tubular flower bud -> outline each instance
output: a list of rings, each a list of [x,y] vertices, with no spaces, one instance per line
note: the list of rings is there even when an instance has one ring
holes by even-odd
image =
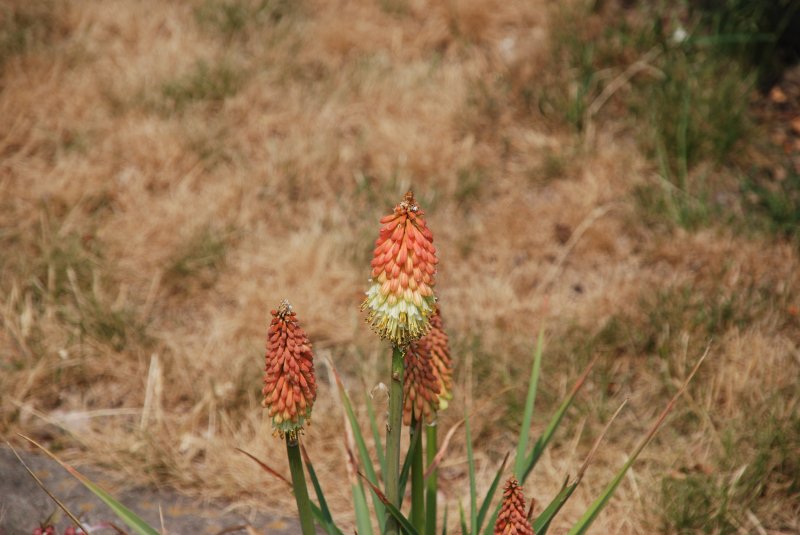
[[[297,321],[296,315],[288,301],[283,300],[277,310],[270,311],[273,317],[269,326],[268,335],[262,405],[268,409],[276,433],[282,437],[288,433],[293,437],[310,418],[313,404],[316,397],[316,386],[311,345],[306,334]]]
[[[396,346],[403,346],[425,334],[429,326],[429,319],[433,312],[435,297],[432,289],[438,261],[433,243],[433,236],[424,219],[424,213],[417,204],[410,190],[395,208],[393,213],[381,219],[380,233],[375,245],[371,267],[370,287],[366,293],[366,297],[361,309],[367,311],[367,320],[382,338],[391,340]]]
[[[502,507],[497,519],[494,530],[494,535],[535,535],[530,523],[527,518],[525,512],[526,504],[521,487],[515,477],[511,477],[504,488]]]
[[[452,361],[450,356],[449,341],[448,336],[444,330],[440,312],[440,307],[437,305],[433,314],[430,319],[430,331],[419,341],[424,342],[429,350],[430,357],[433,367],[433,371],[439,385],[439,409],[446,409],[448,405],[448,401],[452,398]]]
[[[412,342],[407,346],[404,359],[405,368],[403,390],[403,425],[411,425],[412,416],[417,420],[424,419],[431,422],[439,406],[439,383],[434,370],[429,344],[421,339]]]

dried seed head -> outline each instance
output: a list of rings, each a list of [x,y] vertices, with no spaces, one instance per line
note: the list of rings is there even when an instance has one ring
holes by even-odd
[[[269,326],[268,335],[262,405],[268,409],[276,433],[282,437],[287,433],[294,437],[306,422],[310,423],[312,407],[316,397],[316,385],[314,372],[312,348],[307,336],[297,321],[296,315],[288,301],[284,300],[276,310],[270,311],[273,317]]]
[[[444,330],[439,305],[437,305],[433,314],[430,319],[430,331],[420,340],[425,342],[429,352],[433,368],[433,371],[439,385],[439,409],[446,409],[448,405],[448,401],[452,398],[452,361],[450,356],[449,341],[448,336]]]
[[[433,237],[424,220],[424,214],[414,199],[413,193],[409,191],[395,208],[394,213],[381,219],[381,229],[375,244],[371,266],[371,284],[361,308],[367,311],[367,320],[382,338],[390,340],[397,346],[403,346],[425,334],[429,326],[429,319],[433,312],[435,297],[432,289],[438,261],[433,243]]]
[[[429,344],[423,338],[409,343],[406,349],[404,360],[405,369],[403,391],[403,422],[406,426],[411,424],[412,417],[417,420],[433,421],[436,412],[439,406],[439,383],[435,374]]]
[[[520,486],[516,477],[511,477],[504,488],[502,507],[497,519],[494,530],[494,535],[535,535],[530,523],[527,519],[525,511],[526,503]]]

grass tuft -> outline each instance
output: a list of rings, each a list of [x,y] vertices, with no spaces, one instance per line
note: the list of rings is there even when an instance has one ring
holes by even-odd
[[[207,224],[198,230],[178,248],[170,260],[164,276],[165,283],[177,292],[184,293],[196,286],[203,288],[208,288],[212,286],[219,275],[219,271],[224,265],[230,232],[222,232]]]
[[[166,103],[167,109],[180,112],[193,103],[202,101],[219,103],[238,92],[243,83],[243,74],[224,61],[212,65],[202,60],[197,62],[191,71],[173,80],[164,83],[161,88],[161,95]]]

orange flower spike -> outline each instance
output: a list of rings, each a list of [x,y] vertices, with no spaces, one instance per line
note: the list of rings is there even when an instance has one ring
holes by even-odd
[[[404,360],[405,369],[403,391],[403,425],[411,425],[412,416],[417,420],[423,419],[428,422],[432,422],[439,407],[439,393],[440,389],[439,382],[435,373],[430,355],[430,348],[424,338],[410,343],[406,349]]]
[[[268,334],[262,405],[267,409],[276,433],[283,437],[287,432],[291,436],[302,430],[305,423],[310,423],[311,410],[316,397],[316,386],[311,345],[306,334],[297,321],[296,315],[288,301],[283,300],[277,310],[270,311],[273,317],[270,324]]]
[[[526,504],[521,487],[515,477],[511,477],[504,488],[502,507],[497,519],[494,530],[494,535],[535,535],[532,527],[525,514]]]
[[[403,346],[425,334],[429,327],[429,321],[434,309],[435,297],[431,288],[434,284],[435,265],[438,261],[433,243],[433,236],[426,224],[423,211],[418,206],[410,190],[395,208],[394,213],[381,219],[381,228],[374,247],[370,284],[362,309],[367,311],[367,320],[381,337],[398,346]]]
[[[448,336],[444,330],[440,312],[440,308],[437,304],[435,311],[430,320],[430,329],[427,335],[420,340],[426,342],[430,355],[434,374],[439,385],[439,401],[440,409],[446,409],[448,405],[448,401],[452,398],[452,360],[450,356],[449,341]]]

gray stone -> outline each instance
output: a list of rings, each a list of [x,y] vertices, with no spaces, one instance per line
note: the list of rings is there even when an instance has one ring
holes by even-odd
[[[192,535],[209,535],[223,533],[288,535],[300,533],[299,524],[294,518],[270,516],[259,512],[251,518],[230,511],[227,504],[194,500],[169,489],[154,489],[138,487],[119,489],[108,484],[101,471],[83,466],[79,470],[95,482],[102,485],[117,499],[160,531],[159,505],[163,514],[167,534]],[[71,523],[69,519],[37,484],[8,447],[0,447],[0,535],[28,535],[58,509],[55,526],[59,535]],[[112,522],[126,532],[130,531],[105,504],[55,462],[45,456],[23,451],[16,448],[21,457],[52,493],[86,524],[92,533],[103,534],[116,533],[112,528],[101,528],[96,531],[90,527]]]

